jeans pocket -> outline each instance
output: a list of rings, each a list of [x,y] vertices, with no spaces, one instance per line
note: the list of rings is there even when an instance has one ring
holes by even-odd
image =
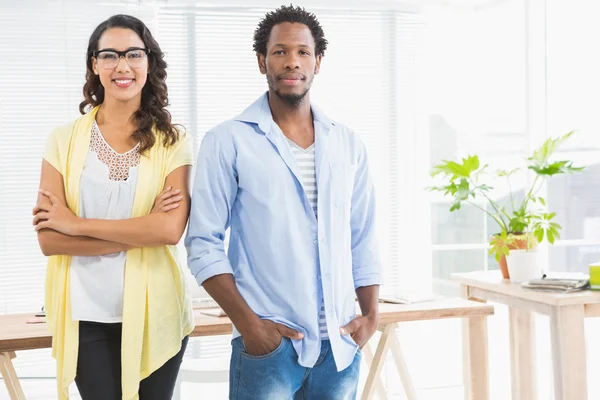
[[[241,352],[242,357],[253,360],[263,360],[271,358],[278,354],[282,349],[286,340],[286,338],[282,336],[281,340],[278,346],[272,351],[271,352],[264,355],[260,355],[256,356],[254,355],[250,355],[247,351],[244,344],[243,345],[243,340],[241,340],[243,348]]]

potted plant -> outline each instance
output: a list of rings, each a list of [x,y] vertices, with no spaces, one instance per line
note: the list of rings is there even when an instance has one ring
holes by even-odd
[[[477,155],[470,155],[459,162],[445,160],[433,167],[431,171],[431,177],[440,177],[443,181],[443,186],[431,186],[428,190],[441,192],[445,195],[453,198],[450,208],[450,212],[458,210],[466,203],[482,211],[496,222],[499,231],[490,238],[489,254],[494,254],[504,278],[508,279],[510,275],[506,257],[512,253],[514,260],[509,260],[509,264],[514,264],[513,270],[518,270],[519,277],[510,278],[514,281],[528,280],[527,275],[535,274],[536,271],[526,272],[524,268],[537,269],[532,261],[535,255],[530,252],[546,238],[551,245],[559,237],[560,225],[553,221],[555,212],[547,212],[545,199],[538,194],[546,180],[556,175],[573,173],[582,171],[585,167],[574,167],[572,161],[551,161],[551,156],[574,132],[570,132],[557,138],[549,138],[526,159],[526,165],[509,171],[503,169],[488,174],[488,165],[481,165]],[[524,191],[523,198],[515,202],[516,194],[511,187],[511,177],[525,167],[536,175],[528,190]],[[506,179],[509,187],[508,200],[502,203],[491,198],[490,192],[493,188],[488,183],[495,179]],[[480,206],[481,201],[489,207]]]

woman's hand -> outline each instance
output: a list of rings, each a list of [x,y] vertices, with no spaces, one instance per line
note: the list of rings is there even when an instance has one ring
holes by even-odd
[[[72,211],[60,202],[56,195],[46,190],[40,189],[38,192],[49,200],[49,202],[40,202],[34,207],[33,212],[34,215],[33,222],[36,231],[47,228],[71,236],[78,236],[78,230],[81,223],[82,219],[74,215]]]
[[[183,197],[182,195],[178,195],[181,190],[175,190],[170,186],[158,195],[156,199],[153,207],[150,213],[168,212],[168,211],[179,207],[179,203]]]

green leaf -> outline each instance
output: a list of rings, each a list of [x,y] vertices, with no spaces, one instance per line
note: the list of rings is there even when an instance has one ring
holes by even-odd
[[[508,245],[510,241],[506,231],[502,229],[500,234],[493,236],[490,241],[490,248],[488,252],[490,254],[494,253],[497,262],[503,254],[508,255],[510,251],[509,250]]]
[[[513,213],[513,217],[509,221],[509,228],[511,232],[524,232],[529,225],[529,221],[530,217],[528,217],[525,210],[519,210]]]
[[[458,184],[457,186],[454,182],[444,186],[435,186],[427,188],[431,191],[433,191],[444,192],[444,195],[449,195],[454,196],[458,190]]]
[[[556,234],[550,229],[548,231],[547,229],[546,235],[550,244],[553,244],[555,239],[554,235]]]
[[[549,158],[559,146],[566,141],[575,131],[572,131],[560,137],[556,138],[551,137],[545,140],[543,144],[533,152],[533,156],[529,159],[537,162],[540,164],[545,164]]]
[[[446,186],[429,186],[425,188],[426,190],[431,192],[436,191],[444,191],[446,190]]]
[[[443,174],[446,176],[452,176],[451,181],[460,177],[469,177],[470,173],[464,166],[457,163],[453,161],[444,161],[444,163],[436,166],[432,169],[432,176],[435,176],[439,174]]]
[[[558,174],[568,174],[581,171],[585,168],[583,167],[574,167],[571,161],[561,161],[549,162],[550,158],[553,154],[573,133],[572,131],[558,138],[549,138],[538,148],[534,151],[532,156],[528,158],[529,163],[528,168],[532,170],[541,176],[548,177]]]
[[[559,174],[568,174],[581,171],[585,168],[583,167],[574,167],[572,161],[560,161],[550,162],[550,158],[553,154],[573,133],[572,131],[558,138],[549,138],[538,148],[534,151],[532,156],[527,159],[529,163],[528,168],[540,176],[549,177]]]
[[[497,175],[500,177],[509,177],[520,170],[522,168],[514,168],[514,169],[510,171],[504,170],[499,170],[497,171]]]
[[[493,187],[484,184],[482,185],[477,186],[474,188],[481,191],[485,191],[485,192],[489,191],[493,189]]]
[[[484,164],[477,172],[476,170],[476,177],[478,177],[480,175],[485,174],[487,169],[489,166],[488,164]]]
[[[462,158],[462,163],[458,163],[454,161],[444,160],[439,164],[434,166],[431,171],[431,176],[434,177],[441,174],[446,177],[450,176],[450,182],[460,178],[471,178],[471,175],[478,170],[480,164],[478,156],[474,155],[470,155],[466,158]]]
[[[470,195],[474,197],[474,194],[470,187],[470,185],[467,179],[463,178],[462,178],[457,188],[456,194],[458,199],[464,200],[468,199]]]
[[[544,198],[540,197],[538,197],[539,202],[544,206],[546,206],[546,203]]]
[[[478,169],[480,164],[478,156],[474,155],[471,155],[466,158],[462,158],[463,164],[463,166],[469,173],[477,170]]]
[[[461,204],[460,200],[457,200],[452,203],[450,208],[449,211],[451,212],[457,210],[459,210],[461,208]]]
[[[539,228],[535,230],[534,234],[538,243],[541,243],[543,241],[544,235],[544,230],[543,228]]]

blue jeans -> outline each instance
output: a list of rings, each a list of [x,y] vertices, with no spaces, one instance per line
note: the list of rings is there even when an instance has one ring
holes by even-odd
[[[298,364],[298,358],[290,339],[284,337],[278,347],[271,353],[261,356],[251,356],[246,352],[241,336],[232,341],[232,353],[230,367],[230,400],[354,400],[356,396],[360,367],[361,351],[357,352],[352,364],[341,372],[337,372],[329,341],[322,341],[321,353],[314,367],[309,369]]]

